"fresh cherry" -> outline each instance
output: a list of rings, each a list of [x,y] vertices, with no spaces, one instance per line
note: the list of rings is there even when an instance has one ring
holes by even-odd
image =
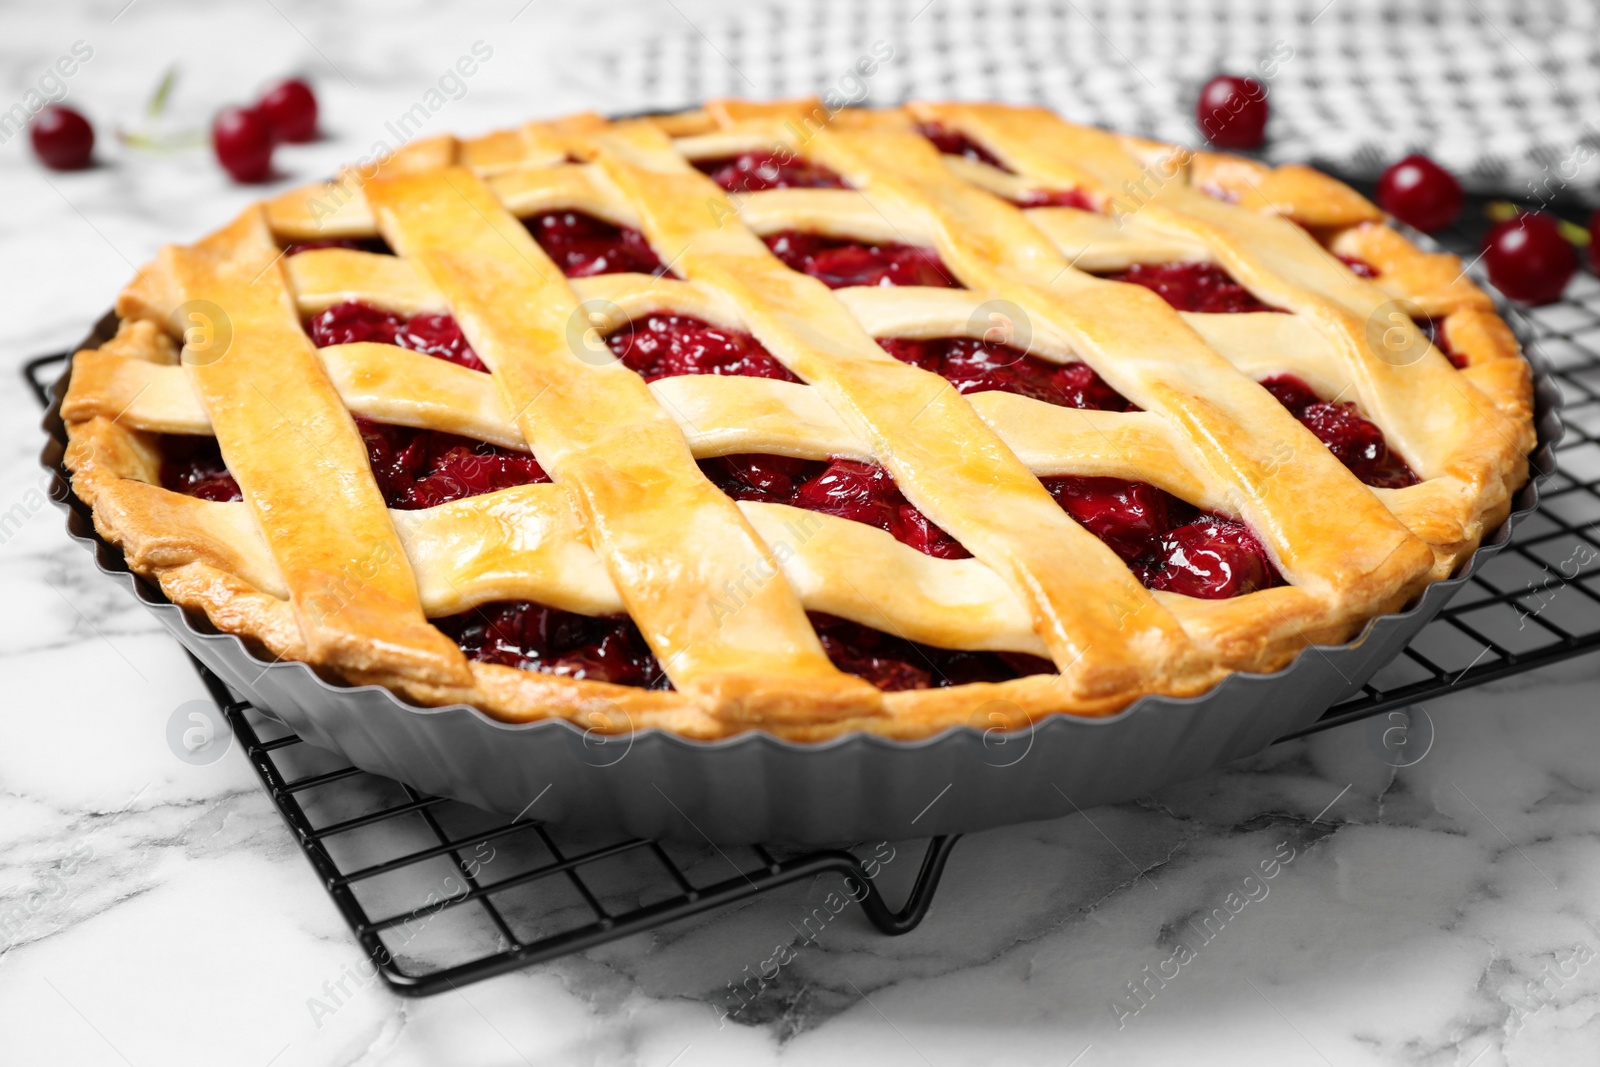
[[[301,79],[293,78],[281,82],[267,90],[260,99],[256,108],[267,121],[275,140],[296,143],[311,141],[316,135],[318,107],[315,95],[307,83]]]
[[[1207,82],[1200,92],[1196,105],[1196,119],[1201,131],[1211,143],[1221,148],[1236,149],[1253,149],[1262,144],[1269,111],[1265,86],[1254,79],[1220,74]]]
[[[1484,258],[1491,282],[1512,299],[1531,304],[1544,304],[1558,299],[1576,268],[1576,257],[1573,247],[1563,235],[1557,222],[1548,214],[1532,212],[1496,224],[1484,238]]]
[[[1380,177],[1377,187],[1377,198],[1381,207],[1405,223],[1424,231],[1438,230],[1454,221],[1463,205],[1463,193],[1460,185],[1452,175],[1425,156],[1413,153],[1387,168]]]
[[[94,142],[93,128],[79,112],[64,106],[52,105],[44,108],[31,124],[30,135],[35,153],[46,166],[56,170],[82,169],[90,163]]]
[[[236,181],[249,183],[263,181],[271,171],[273,144],[272,127],[258,110],[228,106],[218,113],[213,125],[213,145],[218,160]]]

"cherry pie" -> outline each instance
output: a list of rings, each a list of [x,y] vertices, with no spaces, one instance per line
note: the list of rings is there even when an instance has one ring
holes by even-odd
[[[918,738],[956,723],[1015,726],[1047,713],[1109,714],[1145,694],[1198,695],[1230,672],[1277,670],[1310,642],[1341,642],[1454,569],[1506,515],[1534,442],[1530,374],[1509,331],[1454,257],[1420,252],[1354,191],[1303,166],[1275,167],[1074,126],[1041,109],[954,103],[831,114],[813,102],[720,102],[684,115],[612,122],[587,114],[476,138],[417,141],[380,166],[258,204],[192,247],[167,247],[120,296],[116,339],[76,356],[64,405],[75,489],[134,570],[268,656],[306,661],[331,681],[382,684],[425,706],[466,701],[507,722],[561,715],[602,730],[660,727],[702,739],[758,728],[804,741],[856,730]]]

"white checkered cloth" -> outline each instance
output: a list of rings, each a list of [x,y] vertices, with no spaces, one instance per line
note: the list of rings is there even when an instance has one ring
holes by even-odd
[[[832,91],[873,104],[946,97],[1044,103],[1073,119],[1192,145],[1199,143],[1192,106],[1200,84],[1218,72],[1254,75],[1268,85],[1272,110],[1264,159],[1310,162],[1348,177],[1370,177],[1409,152],[1424,152],[1451,170],[1471,189],[1530,200],[1565,194],[1592,199],[1600,192],[1600,9],[1592,0],[1424,0],[1410,5],[1358,0],[815,0],[757,4],[737,13],[703,16],[684,6],[678,29],[610,52],[602,68],[609,87],[642,109],[671,109],[719,95],[771,98]],[[894,58],[866,78],[855,67],[880,41]]]

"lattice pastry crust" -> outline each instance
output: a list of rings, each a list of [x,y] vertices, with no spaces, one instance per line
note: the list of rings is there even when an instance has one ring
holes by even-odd
[[[1534,442],[1530,374],[1510,333],[1454,257],[1419,252],[1352,190],[1305,167],[1266,167],[1072,125],[1041,109],[936,103],[830,115],[812,102],[722,103],[668,118],[612,122],[586,115],[465,140],[444,137],[410,145],[377,169],[260,202],[192,247],[166,247],[119,298],[120,334],[100,349],[77,353],[64,409],[75,489],[138,574],[272,656],[303,660],[334,681],[383,684],[424,706],[466,701],[507,722],[560,715],[602,730],[661,727],[704,739],[756,728],[803,740],[862,730],[910,739],[959,723],[1015,725],[1048,713],[1110,714],[1145,693],[1200,694],[1230,672],[1277,670],[1310,642],[1339,642],[1449,574],[1507,514]],[[1037,477],[1061,473],[1141,480],[1254,528],[1287,583],[1222,601],[1151,591],[1047,495]],[[592,615],[629,613],[674,685],[651,691],[473,662],[427,620],[510,598]],[[742,452],[871,460],[886,467],[907,499],[972,553],[969,559],[933,559],[860,522],[726,497],[701,474],[696,459]],[[962,396],[942,378],[889,357],[873,338],[970,336],[977,308],[998,297],[1024,309],[1036,357],[1086,362],[1140,411],[1071,410],[999,391]],[[574,346],[571,323],[587,300],[607,300],[630,316],[666,309],[751,333],[804,383],[709,375],[645,380]],[[412,512],[387,509],[350,414],[531,450],[552,479]],[[945,648],[1020,651],[1052,659],[1060,672],[1002,682],[886,693],[832,666],[808,621],[809,609]],[[966,289],[829,288],[782,265],[759,237],[783,229],[931,246]],[[1255,381],[1282,372],[1355,402],[1422,479],[1402,490],[1366,487]],[[313,347],[300,320],[349,298],[403,313],[450,311],[491,375],[384,344]],[[518,217],[562,208],[639,229],[677,278],[627,274],[565,279]],[[1160,260],[1213,261],[1280,314],[1180,314],[1147,289],[1089,274]],[[842,175],[854,189],[784,189],[729,196],[689,162],[775,144]],[[214,434],[244,502],[206,501],[160,489],[157,434]],[[223,308],[232,333],[221,358],[208,358],[209,336],[181,353],[173,312],[198,300]],[[940,154],[914,128],[935,121],[982,146],[1006,168]],[[282,256],[285,241],[382,235],[395,257],[335,248]],[[1012,206],[1023,189],[1081,189],[1101,210]],[[1399,308],[1441,322],[1461,370],[1430,346]],[[1335,256],[1356,256],[1379,268],[1376,279],[1360,277]],[[1412,357],[1384,358],[1395,338]]]

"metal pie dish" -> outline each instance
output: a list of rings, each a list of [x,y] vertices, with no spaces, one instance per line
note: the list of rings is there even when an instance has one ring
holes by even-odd
[[[488,809],[587,831],[724,843],[779,842],[810,845],[959,833],[1069,814],[1075,810],[1130,799],[1254,753],[1316,721],[1329,707],[1355,694],[1428,624],[1484,562],[1509,543],[1515,524],[1538,507],[1538,481],[1555,470],[1554,448],[1561,435],[1559,391],[1532,345],[1527,326],[1494,295],[1533,369],[1537,446],[1529,456],[1530,479],[1513,497],[1511,513],[1451,578],[1430,584],[1407,611],[1375,617],[1346,644],[1308,646],[1285,668],[1269,674],[1233,673],[1203,695],[1186,698],[1146,695],[1112,716],[1054,714],[1016,732],[961,725],[926,738],[901,742],[859,732],[816,743],[799,743],[756,731],[712,741],[693,740],[653,728],[620,735],[587,731],[561,717],[511,725],[468,705],[415,706],[381,686],[343,686],[324,679],[303,662],[263,660],[236,636],[219,631],[199,612],[184,610],[127,567],[122,551],[97,535],[89,508],[72,493],[63,460],[67,433],[58,411],[72,370],[71,360],[52,389],[41,462],[53,476],[50,496],[66,509],[68,533],[95,554],[97,566],[125,587],[195,656],[239,695],[313,745],[335,752],[365,771]],[[116,333],[117,318],[109,312],[79,348],[97,347]],[[1406,230],[1412,240],[1429,249],[1430,241]]]

